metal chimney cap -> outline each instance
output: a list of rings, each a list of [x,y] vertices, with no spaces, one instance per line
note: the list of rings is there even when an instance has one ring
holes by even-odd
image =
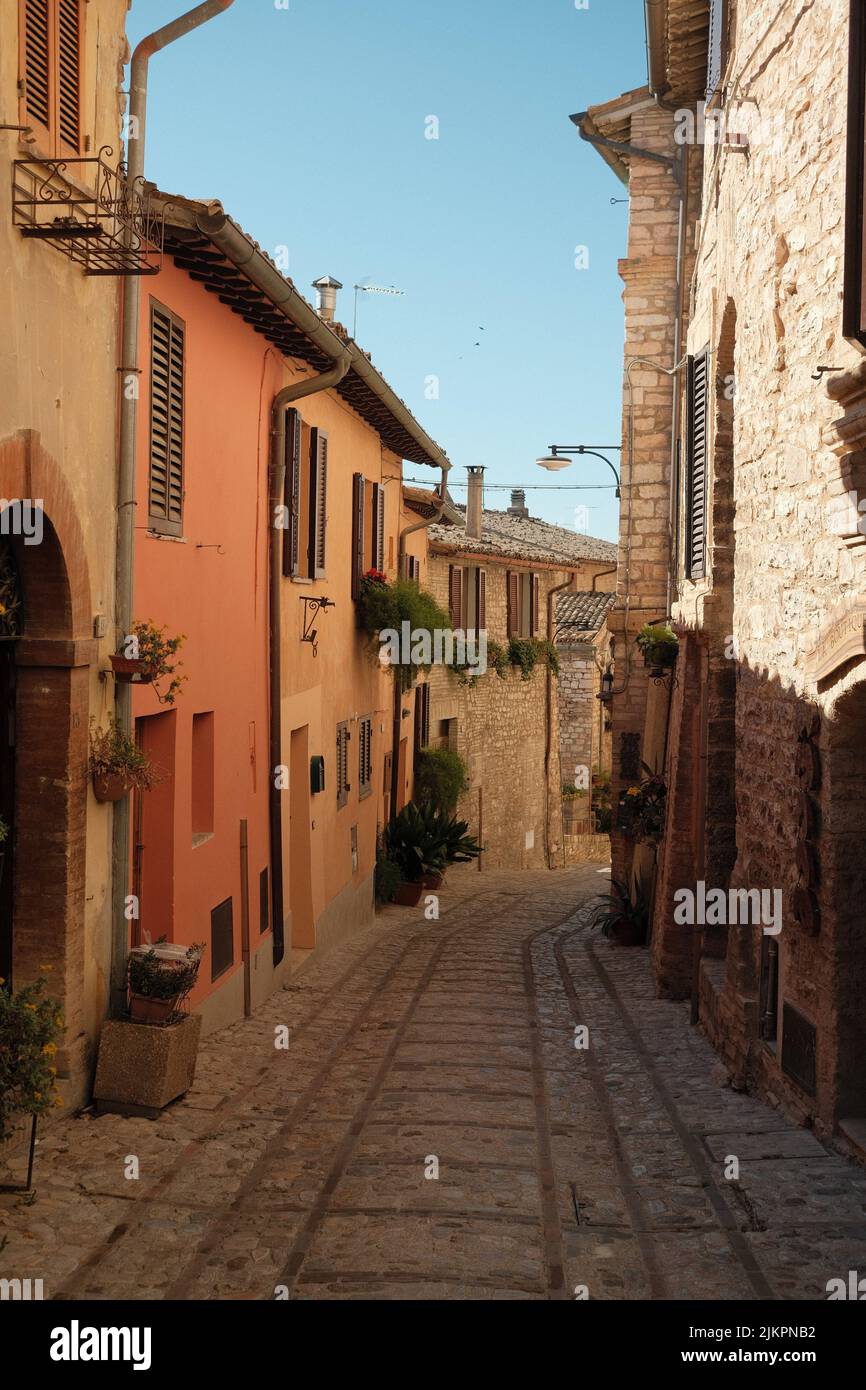
[[[318,289],[324,289],[328,288],[339,289],[343,288],[342,282],[340,282],[335,278],[327,274],[312,282],[312,287]]]

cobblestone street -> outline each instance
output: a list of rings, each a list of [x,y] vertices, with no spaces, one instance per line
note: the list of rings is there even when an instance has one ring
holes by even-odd
[[[701,1034],[689,1027],[687,1006],[655,999],[645,952],[618,950],[581,924],[580,907],[609,882],[596,864],[552,874],[451,872],[438,923],[403,909],[387,909],[373,928],[307,967],[250,1019],[209,1037],[202,1046],[194,1090],[156,1121],[88,1114],[56,1124],[37,1149],[36,1199],[0,1198],[0,1275],[43,1279],[46,1299],[235,1299],[310,1298],[525,1299],[573,1298],[581,1285],[592,1299],[825,1299],[827,1281],[866,1266],[866,1174],[763,1104],[723,1086],[714,1054]],[[740,1159],[740,1181],[725,1180],[728,1155]],[[288,1051],[273,1046],[280,1024],[291,1029]],[[589,1027],[589,1048],[575,1047],[575,1025]],[[130,1155],[139,1159],[139,1177],[127,1177]]]

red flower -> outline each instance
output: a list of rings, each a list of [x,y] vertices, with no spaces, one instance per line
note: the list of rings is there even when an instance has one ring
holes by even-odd
[[[387,583],[387,576],[383,571],[373,568],[364,573],[364,579],[372,583],[376,583],[383,584]]]

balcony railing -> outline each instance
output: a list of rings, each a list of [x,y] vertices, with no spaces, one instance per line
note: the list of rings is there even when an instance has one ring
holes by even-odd
[[[104,146],[96,156],[58,160],[26,159],[13,161],[13,222],[25,237],[43,239],[82,266],[86,275],[155,275],[161,268],[164,238],[164,212],[155,210],[147,194],[130,186],[123,163],[113,166],[107,162],[112,156],[112,147]]]

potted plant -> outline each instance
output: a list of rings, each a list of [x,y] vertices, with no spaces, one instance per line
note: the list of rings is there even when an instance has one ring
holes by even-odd
[[[610,894],[602,896],[593,904],[588,923],[592,928],[601,930],[603,935],[618,945],[626,947],[644,945],[648,934],[650,907],[649,896],[642,884],[636,883],[633,896],[624,883],[612,879]]]
[[[161,704],[172,705],[186,677],[175,675],[179,663],[173,659],[185,639],[184,635],[165,637],[165,628],[157,628],[153,621],[135,621],[123,652],[112,654],[110,659],[117,679],[130,682],[137,678],[137,684],[154,684],[158,700]],[[167,677],[171,678],[166,689],[162,690],[159,683]]]
[[[60,1005],[45,994],[48,979],[41,975],[37,980],[24,986],[16,992],[0,987],[0,1144],[13,1137],[18,1127],[20,1116],[32,1116],[27,1178],[23,1191],[31,1187],[37,1118],[61,1103],[56,1081],[56,1068],[52,1062],[64,1027]]]
[[[393,902],[397,891],[403,880],[399,866],[387,855],[380,843],[377,853],[374,880],[376,902],[384,906]]]
[[[190,993],[196,981],[204,944],[195,944],[187,948],[168,943],[157,942],[154,946],[133,948],[128,958],[128,980],[130,1003],[130,1017],[135,1022],[156,1024],[167,1022]]]
[[[645,775],[639,783],[623,790],[619,796],[617,825],[624,835],[638,843],[647,842],[655,844],[661,839],[664,831],[666,804],[666,782],[661,774],[653,772],[646,764],[641,764]]]
[[[669,622],[644,625],[636,636],[636,643],[644,658],[645,665],[649,668],[652,675],[658,677],[672,669],[677,660],[679,641]]]
[[[435,876],[440,876],[435,882],[439,886],[446,863],[441,832],[435,821],[435,810],[431,807],[423,809],[411,801],[392,820],[383,833],[383,848],[386,855],[398,868],[402,879],[396,886],[393,900],[404,906],[416,906],[425,887],[431,887]]]
[[[96,799],[102,802],[117,802],[132,789],[151,790],[160,780],[159,775],[150,760],[116,719],[112,718],[107,729],[91,727],[89,767]]]
[[[415,796],[420,804],[430,804],[437,809],[448,814],[453,813],[462,794],[466,792],[469,785],[468,768],[460,754],[450,748],[423,748],[415,759],[414,784]]]

